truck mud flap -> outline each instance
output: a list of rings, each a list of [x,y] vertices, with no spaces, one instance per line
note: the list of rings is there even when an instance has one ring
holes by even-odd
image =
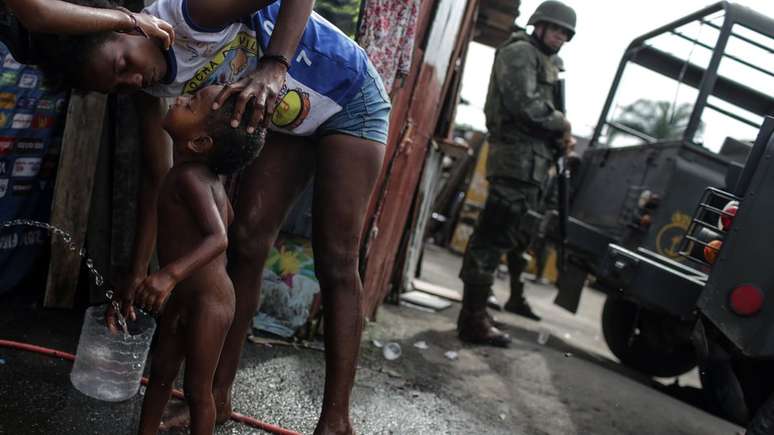
[[[584,268],[580,267],[570,258],[566,263],[564,271],[561,272],[557,281],[558,293],[554,301],[555,304],[569,311],[574,314],[577,312],[581,296],[587,276],[587,272]]]

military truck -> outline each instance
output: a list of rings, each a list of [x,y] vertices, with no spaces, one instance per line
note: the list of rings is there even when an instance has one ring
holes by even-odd
[[[694,209],[709,188],[741,195],[735,190],[749,157],[766,115],[774,113],[774,100],[770,93],[774,86],[774,20],[750,9],[722,1],[652,31],[634,40],[626,49],[580,168],[573,174],[571,203],[565,238],[566,264],[557,283],[560,290],[555,303],[571,311],[576,311],[583,288],[588,282],[607,293],[601,327],[608,346],[623,364],[655,377],[676,377],[711,359],[696,351],[696,323],[705,312],[720,315],[710,309],[713,284],[708,263],[690,260],[704,254],[702,243],[711,242],[712,230],[704,227],[682,251],[686,232],[695,224]],[[723,369],[703,371],[704,385],[724,398],[733,377],[727,366]],[[743,335],[755,333],[739,325],[737,317],[724,304],[714,307],[735,320],[723,319],[724,327]],[[766,254],[748,252],[745,257],[753,265]],[[721,196],[706,204],[722,211]],[[774,313],[768,308],[760,315],[774,323]],[[765,339],[747,335],[740,343]],[[745,421],[743,413],[737,411],[735,421]],[[726,254],[724,246],[720,256],[720,263]]]
[[[680,254],[707,273],[697,273],[689,278],[684,273],[668,266],[657,273],[673,275],[686,281],[696,279],[703,283],[696,303],[695,322],[691,338],[699,364],[702,382],[710,400],[721,414],[730,420],[745,424],[760,410],[750,425],[748,434],[770,434],[774,428],[774,315],[774,278],[767,253],[774,247],[774,227],[770,223],[774,207],[774,117],[766,117],[741,173],[728,189],[707,188],[698,202],[689,227],[681,242]],[[640,268],[637,256],[623,249],[610,247],[615,251],[613,268],[622,273]]]

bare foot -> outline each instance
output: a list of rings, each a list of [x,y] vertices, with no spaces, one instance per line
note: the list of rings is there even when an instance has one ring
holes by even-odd
[[[187,428],[190,424],[190,414],[188,405],[183,401],[170,401],[165,409],[159,431],[169,431],[173,429]],[[228,421],[231,415],[231,407],[230,398],[221,405],[216,399],[216,424],[222,424]]]
[[[352,427],[351,422],[348,418],[345,422],[334,423],[319,421],[313,435],[355,435],[354,429]]]
[[[160,431],[167,431],[180,428],[187,428],[190,424],[190,415],[188,405],[182,401],[169,401],[162,417],[162,421],[160,427],[159,426]]]

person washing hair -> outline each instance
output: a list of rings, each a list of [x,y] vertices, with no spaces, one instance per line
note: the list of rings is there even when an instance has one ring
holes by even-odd
[[[312,10],[313,0],[158,0],[144,10],[174,27],[174,41],[167,51],[163,39],[147,38],[139,30],[126,32],[133,17],[142,28],[141,17],[131,13],[129,21],[110,12],[104,16],[78,8],[68,10],[68,17],[50,38],[44,58],[48,72],[77,87],[104,92],[127,92],[133,94],[139,115],[145,169],[132,271],[123,290],[116,295],[125,307],[131,306],[134,289],[144,281],[157,233],[155,218],[161,181],[172,164],[172,146],[162,128],[163,110],[161,98],[189,94],[209,84],[226,84],[213,103],[213,110],[219,110],[230,95],[238,94],[230,125],[250,132],[263,125],[271,130],[260,156],[243,171],[231,233],[228,270],[236,293],[236,312],[224,344],[213,385],[218,421],[225,421],[231,413],[231,392],[247,332],[258,305],[263,267],[286,214],[314,173],[313,236],[315,270],[321,289],[325,327],[326,373],[322,410],[315,433],[354,433],[348,410],[364,320],[362,285],[358,271],[359,249],[366,211],[384,156],[391,105],[381,80],[362,48]],[[58,0],[15,0],[14,11],[36,7],[53,10],[62,2]],[[100,20],[93,26],[114,31],[83,35],[60,35],[78,33],[84,16]],[[186,422],[184,410],[166,422]],[[242,116],[250,103],[255,109],[250,116]],[[17,14],[34,18],[35,13]],[[117,320],[113,312],[108,321]]]

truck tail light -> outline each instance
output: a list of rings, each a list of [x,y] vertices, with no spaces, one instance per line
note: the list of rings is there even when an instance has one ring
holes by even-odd
[[[706,260],[711,265],[715,263],[723,243],[721,240],[711,240],[703,249],[703,253]]]
[[[738,209],[739,203],[735,200],[727,203],[723,209],[723,213],[719,216],[719,226],[721,230],[728,231],[731,227],[733,221]]]
[[[759,312],[763,306],[764,298],[764,294],[761,289],[753,285],[748,284],[744,284],[736,287],[731,291],[729,303],[731,310],[736,314],[742,316],[750,316]]]

